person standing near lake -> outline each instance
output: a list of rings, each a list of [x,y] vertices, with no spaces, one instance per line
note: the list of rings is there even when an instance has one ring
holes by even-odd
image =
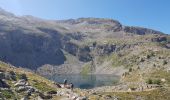
[[[74,86],[73,83],[70,83],[70,89],[73,91]]]
[[[67,84],[67,79],[64,79],[64,84],[63,82],[64,86],[65,88]]]

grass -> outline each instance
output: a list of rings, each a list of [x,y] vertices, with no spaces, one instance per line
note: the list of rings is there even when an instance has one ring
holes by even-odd
[[[166,80],[164,84],[168,84],[166,85],[170,86],[170,72],[168,72],[162,69],[153,69],[153,71],[152,72],[147,74],[147,75],[144,76],[147,77],[153,80],[158,80],[165,79]]]
[[[91,72],[91,68],[90,64],[86,64],[82,69],[81,73],[82,75],[86,75]]]
[[[140,71],[138,70],[134,70],[136,71],[128,72],[130,74],[128,75],[125,77],[124,77],[123,81],[126,82],[138,82],[142,81],[142,76],[140,75]]]
[[[49,86],[44,82],[35,82],[33,85],[34,87],[43,92],[45,92],[55,90],[55,89]]]
[[[0,90],[1,93],[3,97],[4,97],[9,100],[10,98],[10,100],[15,99],[15,95],[12,91],[8,90]]]
[[[136,92],[120,92],[106,93],[101,93],[107,95],[115,96],[119,98],[119,100],[139,100],[137,99],[142,100],[170,100],[170,94],[169,96],[170,92],[170,89],[161,88],[157,89],[148,91]]]
[[[137,59],[138,61],[139,57],[138,55],[128,55],[129,53],[128,49],[127,51],[126,51],[122,53],[114,53],[109,57],[107,58],[112,60],[112,66],[115,67],[124,66],[126,68],[130,68],[137,64],[138,63]]]
[[[112,66],[119,66],[123,65],[123,63],[121,57],[120,57],[116,54],[115,53],[113,54],[112,55],[110,59],[112,60]]]

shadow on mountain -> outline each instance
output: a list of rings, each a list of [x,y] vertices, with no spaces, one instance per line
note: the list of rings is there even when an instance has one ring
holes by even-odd
[[[60,36],[58,33],[53,31],[54,34],[55,32],[55,36],[47,37],[48,36],[38,35],[33,35],[33,33],[25,34],[24,34],[23,30],[19,29],[21,30],[15,30],[6,32],[3,34],[1,34],[0,41],[0,60],[10,63],[16,66],[19,66],[28,68],[32,69],[36,69],[41,66],[45,64],[58,65],[63,64],[66,59],[61,49]]]

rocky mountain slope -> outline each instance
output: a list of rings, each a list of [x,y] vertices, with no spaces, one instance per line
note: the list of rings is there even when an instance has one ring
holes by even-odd
[[[14,66],[0,61],[0,99],[3,100],[76,100],[87,100],[88,96],[87,98],[83,90],[78,89],[74,89],[74,91],[73,91],[70,89],[62,87],[63,88],[59,87],[60,84],[46,79],[29,70],[21,68],[17,68]]]
[[[149,66],[162,66],[167,69],[169,68],[169,58],[170,40],[170,36],[161,32],[145,28],[125,26],[116,20],[100,18],[84,18],[64,20],[45,20],[37,18],[30,16],[16,16],[12,14],[1,9],[0,12],[0,60],[18,66],[35,70],[42,74],[57,73],[57,74],[70,73],[79,73],[86,74],[90,73],[99,74],[112,74],[121,75],[125,72],[130,68],[139,67],[144,69]],[[165,62],[167,63],[164,65],[159,65]]]
[[[38,100],[44,99],[61,100],[85,100],[123,100],[127,99],[134,100],[138,99],[139,100],[169,100],[170,86],[170,35],[150,29],[138,27],[125,26],[116,20],[99,18],[84,18],[64,20],[45,20],[29,16],[15,16],[15,15],[0,9],[0,62],[0,74],[0,99],[10,100],[19,99],[25,100],[26,98]],[[121,76],[120,82],[115,86],[104,86],[86,90],[74,89],[74,91],[64,88],[59,88],[57,83],[48,80],[32,72],[32,70],[36,70],[35,72],[43,75],[46,74],[67,74],[72,73],[91,74],[113,74]]]

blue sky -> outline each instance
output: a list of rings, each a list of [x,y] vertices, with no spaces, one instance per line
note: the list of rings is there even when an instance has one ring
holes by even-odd
[[[150,28],[161,31],[165,33],[170,33],[170,0],[0,0],[0,7],[6,10],[14,13],[17,15],[31,15],[42,18],[47,19],[67,19],[74,18],[87,17],[106,18],[110,18],[118,20],[123,24],[126,25],[135,26],[139,26],[143,27]]]

